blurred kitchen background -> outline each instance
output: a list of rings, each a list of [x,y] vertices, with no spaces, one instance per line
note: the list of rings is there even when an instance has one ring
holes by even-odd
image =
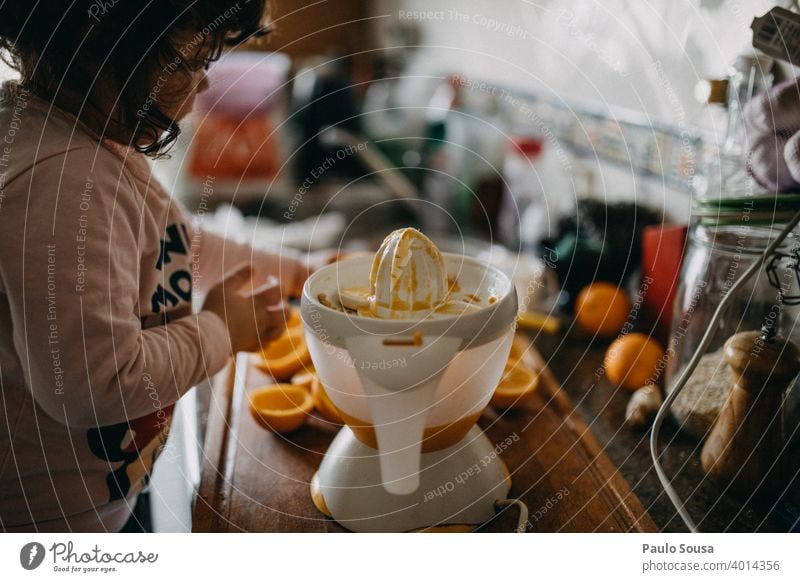
[[[723,192],[718,183],[731,171],[740,185],[747,182],[736,145],[744,99],[797,72],[753,52],[751,21],[777,5],[796,10],[795,2],[768,0],[693,0],[637,2],[626,0],[436,0],[273,0],[273,32],[258,46],[232,52],[210,68],[212,87],[200,99],[170,157],[154,162],[156,174],[209,228],[259,246],[286,245],[304,251],[333,248],[373,250],[387,233],[399,226],[418,226],[445,250],[488,259],[515,277],[523,309],[558,317],[570,312],[578,291],[594,280],[608,281],[625,289],[634,300],[633,324],[668,345],[678,278],[694,199]],[[603,349],[588,350],[588,335],[571,343],[536,333],[536,341],[595,434],[664,530],[682,530],[652,471],[644,434],[622,430],[628,397],[593,376],[602,366]],[[189,511],[202,455],[191,414],[177,415],[170,446],[181,453],[164,457],[185,479],[160,478],[162,495],[187,501],[154,508],[157,531],[190,529]],[[721,516],[712,529],[754,531],[766,523],[703,481],[696,440],[673,435],[670,472],[688,469],[681,489],[691,491],[694,512],[713,510]],[[578,367],[584,368],[585,383],[569,379]]]
[[[259,244],[284,244],[305,250],[351,245],[362,239],[378,238],[397,225],[418,225],[444,245],[481,253],[489,243],[535,255],[546,263],[567,259],[584,241],[565,244],[565,236],[578,230],[578,205],[586,203],[595,223],[613,217],[635,222],[613,232],[593,223],[612,251],[639,242],[642,228],[652,224],[685,224],[690,218],[692,191],[709,180],[703,173],[725,140],[731,115],[720,80],[730,77],[739,56],[753,55],[750,22],[776,5],[793,6],[793,1],[687,0],[676,2],[477,0],[440,0],[433,4],[419,0],[275,0],[271,9],[274,32],[258,46],[232,52],[211,68],[212,87],[200,100],[170,158],[155,162],[156,173],[187,206],[202,215],[208,226]],[[751,61],[747,72],[768,79],[764,84],[791,75],[784,65]],[[624,275],[639,268],[637,248],[623,266]],[[618,218],[605,206],[622,203]]]
[[[227,198],[242,209],[293,223],[320,210],[354,212],[352,207],[415,193],[424,203],[410,206],[410,212],[427,213],[441,201],[461,213],[458,223],[442,220],[441,228],[488,238],[490,224],[496,230],[502,191],[506,174],[530,169],[555,212],[567,212],[579,197],[634,201],[663,209],[676,220],[688,219],[690,178],[698,168],[699,138],[715,145],[725,137],[725,110],[698,101],[697,84],[705,79],[724,79],[739,54],[751,52],[750,21],[773,6],[774,2],[715,0],[668,3],[511,1],[440,1],[435,4],[411,0],[301,2],[279,0],[273,4],[274,31],[264,46],[275,55],[235,53],[218,65],[217,85],[205,98],[191,128],[170,162],[175,190],[189,203],[200,203],[203,181],[215,182],[205,203],[215,207]],[[382,158],[406,178],[394,181],[373,167]],[[312,174],[332,152],[336,163],[316,177]],[[352,228],[360,221],[356,213],[346,215]],[[536,239],[536,233],[524,232],[522,238]],[[346,146],[365,143],[365,151]],[[517,164],[521,156],[533,162]],[[393,212],[403,205],[390,203]]]
[[[494,261],[516,265],[524,278],[551,264],[566,291],[551,302],[570,305],[575,291],[597,276],[619,283],[639,267],[643,229],[649,225],[686,224],[690,215],[692,190],[707,180],[703,173],[725,140],[731,113],[719,81],[727,79],[741,54],[751,56],[748,73],[774,80],[789,74],[770,62],[752,62],[750,21],[774,6],[775,2],[714,0],[662,3],[445,0],[434,4],[413,0],[328,0],[317,2],[279,0],[272,5],[273,34],[256,51],[235,51],[211,69],[213,88],[205,94],[170,159],[156,163],[158,174],[188,206],[204,216],[207,226],[261,244],[284,244],[304,250],[369,247],[395,226],[418,225],[446,249],[476,255],[489,252]],[[578,268],[587,256],[591,270]],[[606,229],[609,219],[620,228]]]
[[[693,326],[677,344],[671,378],[691,354],[720,295],[709,291],[698,306],[684,304],[694,294],[695,273],[687,270],[683,289],[679,278],[694,199],[759,193],[741,164],[741,108],[746,99],[795,74],[790,67],[753,52],[751,22],[777,4],[794,9],[793,1],[683,0],[678,2],[474,0],[325,0],[314,2],[279,0],[273,3],[274,30],[257,52],[233,52],[211,69],[212,89],[204,95],[172,158],[155,164],[164,182],[213,229],[258,245],[283,244],[305,251],[330,248],[373,251],[385,234],[400,226],[418,226],[444,250],[487,259],[514,276],[523,310],[568,323],[578,291],[594,281],[607,281],[624,289],[633,302],[627,322],[667,346],[676,323],[696,309]],[[566,332],[549,336],[547,323],[533,321],[532,337],[592,430],[663,530],[684,530],[654,474],[646,439],[653,403],[637,426],[631,427],[631,396],[603,378],[605,341],[565,323]],[[710,412],[698,435],[670,424],[667,469],[682,492],[692,491],[688,505],[710,531],[784,530],[797,526],[797,499],[768,514],[744,508],[735,497],[723,496],[700,468],[698,440],[724,404],[728,377],[697,381],[701,393],[677,419],[683,428],[699,407]],[[796,444],[799,410],[796,388],[787,414]],[[716,340],[715,350],[737,329],[735,320]],[[797,310],[783,312],[794,336]],[[697,260],[728,272],[725,260]],[[722,388],[709,397],[711,384]]]

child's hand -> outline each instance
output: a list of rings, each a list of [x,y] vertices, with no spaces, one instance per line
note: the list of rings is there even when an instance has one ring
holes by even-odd
[[[285,323],[289,317],[288,306],[283,302],[280,284],[274,277],[270,277],[267,283],[255,289],[251,289],[252,269],[246,266],[238,269],[210,290],[203,304],[203,309],[217,314],[226,324],[233,351],[257,351],[266,343],[280,335],[285,328]]]

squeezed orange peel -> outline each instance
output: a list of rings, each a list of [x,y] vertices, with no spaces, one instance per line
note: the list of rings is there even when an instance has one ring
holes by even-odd
[[[292,332],[298,330],[302,331],[302,320],[299,309],[292,307],[290,311],[288,319],[284,322],[286,323],[287,331]]]
[[[250,411],[253,418],[264,427],[279,433],[287,433],[298,429],[304,425],[308,419],[314,405],[313,400],[309,392],[301,387],[288,384],[273,384],[252,390],[248,395]]]
[[[299,371],[305,368],[311,360],[307,344],[303,332],[303,327],[298,314],[295,323],[291,326],[280,336],[268,344],[261,352],[261,356],[257,361],[258,367],[279,382],[287,381]],[[291,314],[288,322],[292,322],[295,314]]]
[[[315,376],[311,385],[311,394],[315,409],[323,419],[338,424],[344,424],[343,419],[338,409],[328,395],[318,376]]]
[[[292,376],[290,382],[291,384],[302,387],[308,390],[311,390],[313,382],[316,377],[316,372],[313,363],[306,365]]]
[[[519,338],[515,338],[512,344],[512,350],[504,370],[503,375],[489,402],[491,406],[504,409],[524,406],[528,398],[537,388],[539,381],[539,373],[529,368],[521,361],[527,347],[525,341]]]
[[[514,362],[521,360],[529,348],[529,341],[525,338],[516,334],[513,339],[506,365],[507,368]]]

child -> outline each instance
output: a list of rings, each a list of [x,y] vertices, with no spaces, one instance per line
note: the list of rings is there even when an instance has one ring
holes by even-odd
[[[0,316],[0,531],[119,531],[127,521],[167,435],[174,403],[197,382],[219,371],[236,351],[254,351],[281,331],[286,314],[283,297],[298,290],[306,275],[305,263],[295,258],[254,251],[195,229],[186,213],[151,176],[145,157],[162,155],[178,135],[178,121],[191,110],[195,94],[206,86],[204,69],[227,46],[261,34],[266,0],[169,0],[155,2],[78,0],[70,2],[8,0],[0,5],[0,44],[22,79],[4,86],[0,114]],[[207,292],[202,309],[192,314],[192,295]],[[252,288],[251,280],[267,281],[267,275],[279,276],[281,283]],[[256,266],[242,268],[223,279],[224,271],[242,262]]]

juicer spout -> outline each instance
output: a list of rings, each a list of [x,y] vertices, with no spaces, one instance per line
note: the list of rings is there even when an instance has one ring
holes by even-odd
[[[358,336],[346,340],[348,350],[352,356],[361,379],[372,418],[378,448],[382,485],[388,492],[397,495],[411,494],[418,489],[420,481],[419,473],[423,441],[429,410],[432,406],[439,383],[449,363],[461,346],[462,339],[447,336],[430,339],[417,346],[384,345],[378,337]],[[398,354],[409,362],[408,366],[387,371],[367,364],[382,360],[397,358]]]

